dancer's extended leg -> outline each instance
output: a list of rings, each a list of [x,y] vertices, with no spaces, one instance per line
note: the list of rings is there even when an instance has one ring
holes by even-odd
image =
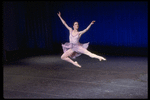
[[[68,56],[70,56],[74,51],[71,49],[68,50],[64,53],[63,54],[61,57],[61,59],[71,63],[78,67],[80,67],[82,66],[78,64],[77,61],[75,61],[71,60]]]
[[[92,58],[96,58],[100,60],[101,61],[102,60],[106,60],[104,57],[96,55],[97,54],[92,53],[86,49],[82,47],[79,47],[79,51],[86,55],[90,56]]]

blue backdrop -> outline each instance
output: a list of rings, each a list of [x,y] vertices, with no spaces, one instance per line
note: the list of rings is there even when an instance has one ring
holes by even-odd
[[[82,43],[86,42],[90,42],[90,45],[108,46],[121,47],[129,47],[148,48],[148,2],[135,1],[129,2],[130,1],[124,2],[126,1],[120,2],[114,2],[88,1],[70,1],[66,2],[62,1],[53,1],[47,2],[3,2],[3,21],[4,29],[3,27],[4,33],[4,49],[14,50],[16,49],[37,48],[41,48],[45,49],[54,50],[54,47],[61,47],[61,43],[69,42],[69,32],[61,22],[57,14],[59,10],[63,18],[70,27],[72,27],[74,21],[79,21],[79,31],[83,30],[90,24],[92,20],[96,21],[92,27],[81,37],[80,42]]]
[[[88,41],[92,44],[101,45],[116,46],[137,47],[147,47],[148,39],[148,18],[147,3],[145,2],[70,2],[64,2],[66,3],[62,3],[59,7],[61,9],[53,9],[55,13],[59,10],[60,10],[64,19],[68,24],[70,27],[74,21],[78,21],[80,26],[79,27],[79,31],[84,29],[89,25],[92,20],[95,20],[96,22],[90,29],[90,30],[85,33],[82,37],[80,41],[81,42],[88,42]],[[55,41],[63,42],[68,41],[68,31],[61,23],[59,19],[56,14],[55,14],[53,22],[53,31],[57,34],[53,37]]]

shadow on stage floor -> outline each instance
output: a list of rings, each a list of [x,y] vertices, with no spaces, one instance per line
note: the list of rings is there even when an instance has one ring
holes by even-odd
[[[108,61],[100,61],[96,59],[93,59],[87,56],[82,55],[75,60],[83,67],[79,68],[67,62],[61,60],[60,57],[62,55],[44,55],[42,56],[37,56],[24,58],[16,61],[13,61],[3,65],[3,97],[6,98],[63,98],[100,98],[98,99],[107,98],[144,98],[148,98],[148,64],[147,57],[138,57],[116,56],[104,56]]]

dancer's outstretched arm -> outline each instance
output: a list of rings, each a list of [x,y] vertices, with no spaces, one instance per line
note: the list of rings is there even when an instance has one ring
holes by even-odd
[[[67,29],[70,31],[72,30],[72,28],[68,26],[66,22],[62,19],[61,14],[60,12],[56,14],[58,15],[58,16]]]
[[[95,21],[92,21],[87,28],[82,31],[79,32],[81,35],[85,33],[87,31],[88,31],[91,26],[92,25],[93,25]]]

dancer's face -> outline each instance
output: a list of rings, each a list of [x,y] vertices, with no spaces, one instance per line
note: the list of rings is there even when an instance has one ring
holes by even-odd
[[[78,30],[79,26],[78,22],[74,22],[73,28],[77,30]]]

